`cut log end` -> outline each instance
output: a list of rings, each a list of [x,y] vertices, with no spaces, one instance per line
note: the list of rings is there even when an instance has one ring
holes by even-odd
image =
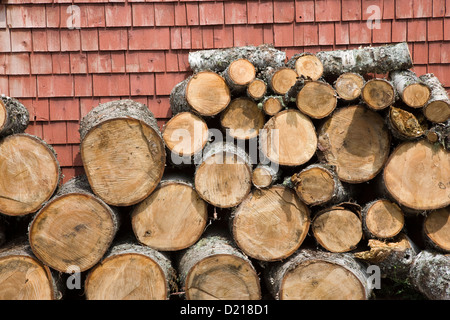
[[[372,237],[383,239],[387,239],[395,237],[403,229],[405,222],[403,213],[399,206],[388,200],[382,199],[370,203],[363,209],[363,215],[364,227],[367,228],[368,234]]]
[[[0,143],[0,212],[8,215],[15,216],[24,215],[35,212],[53,195],[59,183],[60,177],[60,168],[56,156],[50,147],[39,138],[26,134],[15,134],[6,137]]]
[[[296,98],[296,102],[297,108],[305,114],[311,117],[316,119],[320,119],[324,118],[332,113],[337,105],[337,99],[335,91],[330,85],[324,82],[319,81],[315,81],[309,82],[309,80],[299,92]]]
[[[264,165],[259,165],[253,170],[252,175],[252,182],[255,187],[260,188],[266,188],[272,185],[277,178],[277,173],[274,169]]]
[[[412,84],[405,88],[402,94],[402,100],[409,106],[413,108],[418,108],[423,107],[430,97],[430,90],[426,85],[419,83],[414,83],[416,84]]]
[[[308,207],[302,202],[298,198],[292,190],[281,186],[273,186],[267,189],[254,190],[241,204],[235,211],[232,226],[232,230],[233,236],[238,246],[249,256],[264,261],[273,261],[283,259],[287,257],[297,250],[303,242],[309,229],[310,221]]]
[[[172,251],[184,249],[192,245],[199,239],[203,232],[208,218],[207,205],[198,195],[191,185],[174,180],[175,181],[163,181],[159,187],[146,199],[139,204],[133,209],[131,217],[133,230],[139,242],[157,250],[166,251]]]
[[[295,70],[288,68],[279,68],[273,75],[270,82],[270,86],[275,93],[281,95],[283,95],[287,93],[290,88],[294,85],[296,81],[298,76]]]
[[[262,129],[265,123],[264,113],[255,102],[247,98],[235,98],[224,111],[221,116],[221,126],[226,129],[228,134],[234,138],[243,140],[247,140],[259,136],[259,130]]]
[[[4,127],[5,127],[7,118],[7,110],[5,105],[3,101],[0,98],[0,132],[2,132]]]
[[[234,84],[242,86],[248,85],[251,81],[255,79],[256,74],[256,70],[254,66],[251,62],[246,59],[239,59],[230,63],[228,70],[228,77]]]
[[[247,95],[251,98],[255,100],[259,100],[263,98],[267,91],[267,87],[266,83],[262,80],[260,79],[255,79],[249,83],[247,87]]]
[[[364,79],[361,75],[354,73],[345,73],[341,75],[338,78],[335,83],[335,88],[336,92],[340,98],[346,101],[352,101],[360,97],[362,89],[365,83]]]
[[[423,109],[423,113],[424,115],[429,121],[437,123],[442,123],[450,119],[450,104],[445,101],[433,101],[425,106]]]
[[[293,175],[291,179],[295,187],[295,190],[300,199],[308,205],[318,205],[330,201],[334,195],[336,187],[334,178],[329,171],[319,167],[314,167]]]
[[[271,116],[275,115],[283,109],[283,104],[280,97],[267,97],[262,103],[264,112],[268,115]]]
[[[435,211],[430,212],[426,217],[423,226],[425,235],[429,240],[432,243],[432,247],[436,248],[441,251],[450,252],[450,207],[446,207]]]
[[[391,83],[383,79],[372,79],[367,81],[362,90],[361,96],[365,103],[371,108],[375,110],[381,110],[390,106],[395,102],[395,92],[394,88]]]
[[[202,150],[205,146],[208,140],[208,126],[204,120],[191,112],[182,112],[172,117],[166,124],[162,135],[165,143],[169,150],[182,157],[190,157]]]
[[[304,54],[297,58],[295,62],[295,69],[298,75],[298,76],[315,81],[322,77],[323,73],[323,66],[321,61],[315,55],[311,54]]]

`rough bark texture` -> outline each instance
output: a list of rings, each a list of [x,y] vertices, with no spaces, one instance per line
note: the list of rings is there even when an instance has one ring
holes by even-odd
[[[420,108],[424,106],[428,101],[430,97],[431,91],[429,87],[411,70],[398,70],[392,71],[389,75],[392,82],[398,94],[405,104],[413,108]]]
[[[401,108],[398,108],[391,106],[387,115],[387,123],[390,130],[392,134],[396,139],[405,141],[408,140],[415,140],[420,138],[424,135],[428,128],[425,119],[422,114],[415,114],[411,112],[405,110]]]
[[[385,74],[393,70],[408,69],[413,67],[412,60],[407,43],[392,44],[376,47],[369,47],[347,50],[325,51],[318,52],[316,55],[321,61],[324,66],[324,76],[338,76],[343,73],[348,72],[353,72],[363,75],[369,73]]]
[[[300,249],[286,260],[274,263],[266,269],[265,276],[266,283],[273,297],[278,300],[287,300],[291,299],[310,300],[322,299],[327,300],[344,300],[355,299],[368,300],[371,296],[372,292],[364,265],[356,260],[349,254],[338,254],[310,249]],[[334,274],[328,273],[322,274],[318,272],[308,275],[307,270],[315,264],[323,269],[328,268],[333,268]],[[302,290],[296,289],[296,284],[302,287]],[[296,276],[289,277],[290,274],[296,274]],[[292,292],[296,295],[291,296]]]
[[[450,100],[448,96],[447,92],[437,77],[433,73],[429,73],[419,77],[431,90],[431,94],[429,100],[425,105],[423,109],[424,114],[427,119],[433,122],[441,123],[447,121],[450,117]]]
[[[443,123],[438,123],[432,126],[425,134],[428,141],[434,144],[438,144],[442,146],[445,150],[450,150],[450,119]]]
[[[247,96],[248,96],[254,100],[257,101],[261,100],[266,94],[267,90],[267,84],[262,79],[256,78],[248,84],[247,89]]]
[[[225,70],[232,61],[239,59],[247,59],[258,69],[263,69],[269,66],[276,68],[285,65],[286,56],[285,52],[275,49],[272,45],[268,45],[255,46],[245,46],[222,49],[202,50],[189,53],[188,61],[191,69],[195,72],[198,72],[202,70],[211,70],[217,72]]]
[[[8,96],[0,95],[0,137],[12,134],[24,132],[28,126],[29,122],[29,113],[26,107],[16,99]]]
[[[237,59],[239,60],[232,61],[221,75],[225,80],[227,84],[230,88],[231,94],[240,94],[244,92],[247,88],[250,82],[254,80],[256,76],[256,70],[252,63],[246,59]]]
[[[415,288],[426,296],[429,300],[450,300],[450,256],[441,254],[427,250],[422,250],[415,258],[413,263],[409,272],[409,277],[410,281]]]

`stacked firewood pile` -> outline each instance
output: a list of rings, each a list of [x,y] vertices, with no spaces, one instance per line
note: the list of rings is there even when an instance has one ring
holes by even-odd
[[[386,46],[299,54],[287,59],[285,53],[267,45],[190,52],[189,61],[193,74],[173,88],[170,99],[173,116],[160,131],[148,106],[131,100],[121,100],[100,104],[85,116],[80,123],[81,151],[85,174],[59,186],[60,172],[56,154],[43,140],[23,133],[28,122],[26,108],[13,98],[3,97],[0,107],[0,241],[5,240],[0,250],[0,299],[57,299],[71,296],[66,292],[78,281],[85,299],[168,299],[176,297],[193,300],[208,299],[375,299],[380,278],[405,283],[426,299],[450,299],[450,101],[444,87],[433,74],[415,75],[407,43]]]

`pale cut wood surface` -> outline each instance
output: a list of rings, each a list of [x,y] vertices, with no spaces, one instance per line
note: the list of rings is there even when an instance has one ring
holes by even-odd
[[[386,199],[380,199],[367,204],[362,211],[363,221],[363,226],[367,228],[368,234],[374,237],[382,239],[392,238],[401,232],[405,224],[404,214],[397,204]]]
[[[337,105],[337,98],[336,93],[332,86],[327,83],[320,81],[307,81],[304,86],[299,92],[296,98],[296,102],[297,108],[305,114],[315,119],[321,119],[331,114]]]
[[[384,79],[371,79],[365,83],[362,89],[361,96],[365,103],[371,108],[375,110],[381,110],[390,106],[395,102],[395,96],[396,98],[395,90],[392,84],[388,81]]]
[[[425,234],[433,244],[435,248],[445,252],[450,252],[450,206],[430,212],[426,217],[423,226]]]
[[[262,80],[260,79],[255,79],[249,83],[247,87],[247,95],[251,98],[255,100],[259,100],[263,98],[267,91],[267,87],[266,83]]]
[[[352,101],[360,97],[362,89],[365,83],[364,79],[361,75],[354,73],[344,73],[338,77],[334,84],[335,89],[337,93],[340,98],[346,101]]]

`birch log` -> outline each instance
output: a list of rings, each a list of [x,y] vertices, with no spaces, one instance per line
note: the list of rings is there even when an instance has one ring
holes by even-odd
[[[285,64],[296,71],[299,77],[310,80],[316,81],[322,77],[324,68],[321,61],[312,53],[305,52],[305,53],[296,54]]]
[[[345,101],[353,101],[359,98],[361,95],[362,88],[364,87],[365,82],[364,78],[360,75],[356,73],[351,73],[347,72],[340,75],[334,83],[334,87],[338,96]]]
[[[450,100],[448,96],[447,92],[437,77],[433,73],[429,73],[419,77],[431,90],[430,100],[428,100],[423,108],[423,113],[428,120],[434,122],[438,123],[442,123],[450,119]]]
[[[397,204],[387,199],[377,199],[366,204],[363,208],[361,214],[363,226],[363,231],[367,238],[386,239],[391,239],[398,235],[405,227],[405,222],[404,213]]]
[[[415,108],[420,108],[424,106],[428,101],[430,97],[431,93],[430,89],[413,71],[409,70],[398,70],[392,71],[389,75],[392,82],[398,94],[404,103],[410,107]]]
[[[376,78],[370,80],[365,83],[362,89],[361,94],[362,100],[372,109],[378,111],[386,108],[394,104],[396,97],[396,92],[394,87],[392,83],[385,79],[380,78]]]
[[[26,107],[15,98],[9,97],[2,95],[0,98],[0,137],[16,133],[23,133],[28,126],[29,122],[29,113]]]
[[[423,232],[428,249],[429,248],[434,251],[438,251],[446,253],[450,253],[450,206],[432,211],[427,214],[423,222]]]

